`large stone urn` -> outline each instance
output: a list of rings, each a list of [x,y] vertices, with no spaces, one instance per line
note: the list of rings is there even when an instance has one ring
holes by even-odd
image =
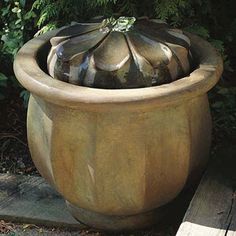
[[[165,205],[174,199],[186,185],[199,177],[207,163],[211,141],[211,121],[207,93],[217,82],[222,72],[222,59],[210,44],[197,36],[185,32],[191,43],[190,50],[195,62],[193,69],[179,79],[168,81],[162,84],[152,84],[148,87],[124,88],[117,89],[111,88],[93,88],[87,77],[87,87],[76,82],[70,83],[52,78],[49,74],[53,74],[53,68],[57,65],[57,72],[63,69],[62,63],[56,64],[56,57],[48,57],[49,51],[52,55],[56,46],[62,42],[58,35],[60,31],[56,30],[37,37],[26,43],[17,54],[14,65],[14,69],[16,76],[22,85],[31,92],[28,110],[28,118],[27,123],[29,147],[35,164],[41,174],[66,200],[69,209],[75,218],[84,223],[97,228],[117,230],[125,229],[140,228],[154,223],[157,217],[161,215]],[[113,44],[114,54],[121,54]],[[54,46],[50,44],[50,39],[54,38]],[[60,48],[56,53],[61,53]]]

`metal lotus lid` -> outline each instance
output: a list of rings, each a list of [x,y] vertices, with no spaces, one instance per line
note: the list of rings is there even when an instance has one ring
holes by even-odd
[[[77,85],[98,88],[116,89],[121,88],[136,88],[154,86],[170,82],[190,74],[192,57],[190,50],[190,40],[181,30],[171,28],[164,22],[159,20],[146,18],[137,20],[133,17],[121,17],[116,20],[114,18],[106,19],[99,23],[76,23],[70,26],[62,28],[50,41],[52,46],[47,60],[48,72],[53,78],[68,82]]]

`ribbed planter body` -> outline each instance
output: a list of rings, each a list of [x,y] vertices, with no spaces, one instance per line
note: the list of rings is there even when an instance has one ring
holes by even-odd
[[[87,88],[64,83],[50,78],[38,65],[36,58],[39,50],[55,32],[48,34],[32,40],[21,49],[15,61],[15,73],[20,82],[31,92],[31,96],[28,110],[28,138],[30,150],[35,164],[42,176],[62,194],[69,204],[69,208],[77,219],[96,227],[112,229],[137,228],[150,224],[154,220],[153,215],[149,213],[174,199],[187,183],[199,177],[208,159],[211,136],[211,119],[207,95],[207,91],[217,82],[222,71],[222,61],[212,47],[206,42],[195,36],[190,35],[195,56],[199,59],[199,66],[190,76],[165,85],[147,88],[112,90]]]

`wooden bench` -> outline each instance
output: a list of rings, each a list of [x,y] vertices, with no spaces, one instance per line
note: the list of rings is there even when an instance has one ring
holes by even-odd
[[[182,223],[176,235],[177,236],[236,236],[236,146],[222,149],[212,158],[206,171],[189,206]]]

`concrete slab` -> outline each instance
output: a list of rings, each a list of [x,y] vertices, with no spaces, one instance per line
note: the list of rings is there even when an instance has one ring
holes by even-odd
[[[7,221],[21,223],[25,223],[48,226],[53,227],[65,227],[83,229],[87,228],[85,225],[81,224],[74,219],[70,214],[67,209],[64,201],[62,197],[53,189],[48,185],[42,177],[19,175],[0,174],[0,218]]]
[[[74,236],[78,235],[85,236],[105,236],[110,235],[125,236],[123,235],[146,236],[154,235],[163,236],[174,236],[179,224],[179,219],[182,219],[183,215],[192,195],[191,191],[183,192],[173,205],[173,209],[168,216],[151,228],[146,230],[133,231],[126,234],[122,232],[114,234],[95,230],[77,222],[70,214],[67,209],[63,199],[57,192],[48,185],[42,177],[19,175],[0,174],[0,219],[6,222],[11,222],[16,223],[13,230],[7,234],[0,234],[0,235],[15,236],[45,236]]]

